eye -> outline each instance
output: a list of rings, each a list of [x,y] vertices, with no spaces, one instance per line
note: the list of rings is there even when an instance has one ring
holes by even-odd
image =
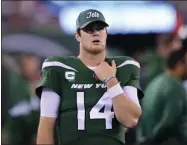
[[[84,31],[88,33],[90,33],[94,31],[92,27],[87,27],[83,28],[83,32]]]
[[[95,30],[98,31],[104,30],[105,27],[101,26],[97,26],[93,27],[95,26],[90,27],[92,26],[83,28],[83,31],[87,33],[93,33]]]
[[[95,29],[98,31],[104,30],[104,27],[99,27]]]

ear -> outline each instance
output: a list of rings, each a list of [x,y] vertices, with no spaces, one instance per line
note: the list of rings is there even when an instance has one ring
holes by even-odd
[[[76,31],[75,33],[75,37],[78,42],[80,42],[80,37],[78,33]]]

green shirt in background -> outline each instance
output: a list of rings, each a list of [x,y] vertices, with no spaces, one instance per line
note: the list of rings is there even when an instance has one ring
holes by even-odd
[[[141,78],[142,82],[141,83],[143,88],[147,88],[145,87],[156,77],[164,72],[165,68],[165,61],[163,57],[158,54],[158,53],[153,50],[150,49],[145,52],[143,57],[141,58],[140,63],[142,67],[141,68]]]
[[[163,74],[154,79],[148,86],[145,91],[145,96],[142,100],[142,105],[143,113],[140,121],[138,127],[138,140],[145,140],[150,145],[186,145],[187,143],[187,99],[185,90],[182,81],[169,75]]]
[[[8,88],[9,92],[6,105],[7,105],[8,111],[5,120],[5,131],[8,137],[8,143],[11,144],[17,145],[22,144],[28,144],[26,145],[32,144],[34,138],[37,132],[37,128],[39,119],[39,108],[35,107],[39,102],[34,101],[34,97],[32,95],[31,97],[30,87],[28,81],[18,74],[13,72],[10,72],[9,77],[9,82]]]

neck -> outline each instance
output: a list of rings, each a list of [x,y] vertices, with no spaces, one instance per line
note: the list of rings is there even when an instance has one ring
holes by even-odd
[[[106,52],[105,50],[97,54],[91,54],[87,52],[86,52],[82,49],[80,49],[80,53],[78,57],[85,65],[92,67],[94,67],[98,65],[103,61],[104,61],[106,56]]]
[[[182,80],[180,73],[174,70],[169,69],[166,71],[166,75],[167,74],[174,77],[179,79]]]

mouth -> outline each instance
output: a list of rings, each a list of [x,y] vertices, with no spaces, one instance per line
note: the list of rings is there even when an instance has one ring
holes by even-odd
[[[100,40],[93,40],[92,43],[95,44],[99,44],[100,42]]]

